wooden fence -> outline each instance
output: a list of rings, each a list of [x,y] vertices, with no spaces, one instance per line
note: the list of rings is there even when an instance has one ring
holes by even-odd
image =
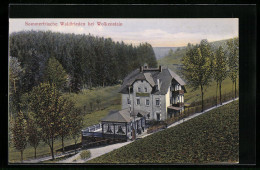
[[[184,113],[172,118],[168,119],[165,121],[167,125],[170,125],[180,120],[196,113],[202,112],[201,111],[202,107],[201,105],[201,101],[197,101],[192,103],[191,103],[190,107],[185,109]],[[212,97],[204,100],[204,110],[205,110],[220,104],[219,98],[218,96],[218,101],[216,101],[216,97]],[[223,103],[230,100],[234,99],[234,93],[230,92],[222,95],[222,103]],[[237,97],[239,96],[239,92],[237,89]]]

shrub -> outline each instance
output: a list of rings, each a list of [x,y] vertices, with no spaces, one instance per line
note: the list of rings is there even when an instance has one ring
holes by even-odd
[[[90,158],[91,154],[89,150],[84,150],[86,151],[82,151],[80,154],[81,159],[86,159]]]

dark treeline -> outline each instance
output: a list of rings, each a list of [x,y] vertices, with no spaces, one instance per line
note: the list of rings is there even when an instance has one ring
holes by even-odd
[[[10,36],[10,56],[18,58],[19,63],[20,62],[25,74],[20,79],[20,84],[23,92],[27,92],[31,91],[32,87],[39,85],[39,83],[43,82],[45,68],[49,58],[52,57],[56,58],[61,64],[69,76],[70,89],[74,92],[76,92],[83,88],[99,86],[104,86],[118,84],[127,74],[145,63],[152,67],[156,67],[157,63],[154,52],[151,45],[147,43],[143,43],[137,46],[128,45],[123,42],[115,42],[110,38],[106,38],[90,35],[80,35],[39,31],[21,31],[23,32],[12,33]]]

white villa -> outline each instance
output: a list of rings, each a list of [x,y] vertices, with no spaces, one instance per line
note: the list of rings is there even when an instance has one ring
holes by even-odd
[[[159,68],[148,68],[148,66],[141,66],[140,69],[136,69],[127,76],[125,78],[119,91],[122,95],[122,110],[118,111],[110,111],[107,116],[103,118],[97,128],[95,126],[86,128],[87,129],[82,130],[82,144],[88,146],[92,144],[105,142],[126,141],[129,139],[135,139],[137,134],[141,134],[146,127],[147,121],[153,120],[162,121],[177,115],[184,111],[184,92],[186,94],[185,83],[179,76],[169,69],[159,66]]]
[[[160,121],[175,116],[180,113],[184,110],[184,92],[186,94],[185,83],[178,75],[168,68],[165,68],[161,66],[158,68],[150,68],[146,65],[139,68],[130,73],[124,80],[119,93],[122,93],[122,109],[129,109],[129,112],[141,111],[146,113],[146,120],[152,119]]]

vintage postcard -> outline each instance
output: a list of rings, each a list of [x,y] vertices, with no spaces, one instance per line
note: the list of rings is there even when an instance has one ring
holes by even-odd
[[[65,164],[69,163],[78,164],[239,164],[239,49],[238,18],[157,18],[141,19],[127,18],[123,19],[113,18],[18,18],[9,18],[9,70],[8,159],[9,163],[47,164],[52,163]]]

